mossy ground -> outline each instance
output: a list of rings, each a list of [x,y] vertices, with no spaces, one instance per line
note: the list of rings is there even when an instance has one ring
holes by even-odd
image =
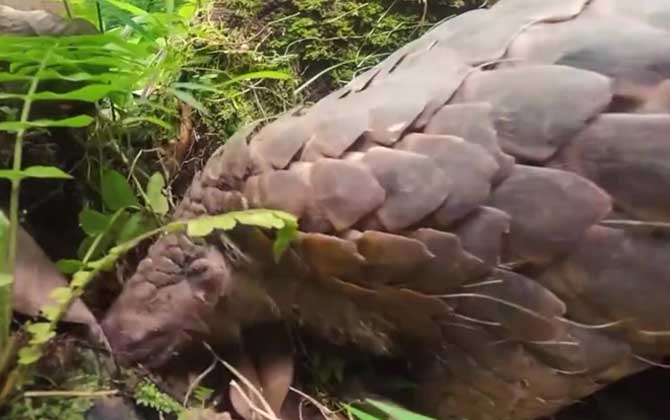
[[[357,74],[376,64],[393,51],[419,36],[437,22],[467,8],[475,7],[481,1],[471,0],[455,0],[429,1],[426,7],[417,0],[374,0],[370,1],[344,0],[230,0],[216,4],[210,16],[217,21],[220,30],[209,39],[209,52],[218,51],[210,56],[216,66],[233,74],[241,74],[265,70],[280,70],[290,73],[293,79],[286,81],[267,81],[250,83],[233,97],[220,98],[220,106],[208,121],[214,128],[229,134],[243,121],[272,117],[300,103],[312,102],[352,79]]]

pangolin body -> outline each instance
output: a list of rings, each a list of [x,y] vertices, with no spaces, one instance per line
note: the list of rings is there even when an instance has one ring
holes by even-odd
[[[446,21],[314,105],[290,111],[269,124],[244,128],[217,150],[194,180],[174,217],[187,218],[247,208],[271,208],[289,211],[300,218],[300,236],[279,265],[273,264],[267,237],[253,230],[213,236],[202,243],[177,234],[158,239],[103,322],[114,348],[130,360],[150,359],[159,365],[192,334],[233,338],[247,326],[280,318],[303,325],[335,343],[349,343],[378,354],[400,354],[416,362],[416,402],[423,412],[441,419],[528,420],[551,414],[617,380],[644,369],[670,352],[670,271],[670,239],[665,235],[670,216],[670,59],[670,3],[664,0],[502,0],[491,8],[472,11]]]

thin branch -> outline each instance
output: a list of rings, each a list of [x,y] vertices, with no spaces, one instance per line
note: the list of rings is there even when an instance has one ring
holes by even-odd
[[[186,407],[192,393],[197,386],[199,386],[206,376],[213,371],[218,363],[218,360],[214,359],[211,365],[200,374],[190,383],[186,393],[184,397],[182,405]]]
[[[51,391],[28,391],[22,394],[24,397],[29,398],[56,397],[76,397],[95,398],[99,398],[117,395],[119,394],[119,390],[111,390],[89,391],[76,391],[56,390]]]
[[[72,19],[73,17],[70,6],[68,0],[62,0],[63,5],[67,15],[69,19]]]
[[[260,391],[256,388],[252,382],[243,375],[229,363],[220,357],[211,347],[208,343],[204,342],[202,343],[208,351],[222,364],[236,376],[244,385],[248,387],[251,392],[258,398],[266,412],[273,415],[272,420],[280,420],[276,415],[269,404]],[[234,381],[230,383],[232,387],[233,385]]]
[[[248,405],[252,410],[268,420],[281,420],[274,416],[272,412],[273,411],[267,412],[256,405],[236,381],[232,380],[230,383],[230,386],[239,392],[240,396]]]
[[[335,413],[327,407],[312,397],[298,389],[290,385],[289,389],[302,397],[316,407],[324,418],[328,420],[335,418]]]

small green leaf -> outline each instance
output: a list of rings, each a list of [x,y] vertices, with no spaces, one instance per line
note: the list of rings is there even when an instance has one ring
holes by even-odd
[[[53,299],[59,304],[63,305],[69,302],[72,298],[72,290],[68,287],[59,287],[52,290],[49,296]]]
[[[122,255],[130,249],[131,249],[133,245],[129,246],[125,244],[121,244],[110,248],[107,253],[111,256],[115,256],[117,257]]]
[[[139,16],[148,15],[147,11],[144,10],[130,3],[118,0],[103,0],[106,2],[121,10],[125,11],[135,16]]]
[[[46,91],[35,93],[29,97],[33,100],[56,100],[60,101],[67,100],[73,100],[89,102],[96,102],[114,92],[118,92],[120,89],[119,87],[111,84],[89,84],[89,85],[68,92],[58,93]]]
[[[148,203],[149,207],[157,214],[164,215],[169,211],[169,204],[167,199],[163,193],[163,189],[165,186],[165,181],[163,177],[160,173],[156,172],[151,177],[147,185],[146,194],[147,192]]]
[[[195,3],[196,2],[187,2],[181,6],[177,12],[179,16],[183,18],[190,19],[194,14],[197,11],[198,7]]]
[[[9,227],[9,220],[2,209],[0,207],[0,238],[5,237],[1,235],[3,231]]]
[[[260,212],[252,210],[252,211],[236,213],[235,217],[238,222],[242,224],[260,227],[268,229],[280,229],[284,227],[285,223],[283,219],[277,217],[273,211],[264,211]]]
[[[22,99],[26,96],[21,94],[4,93],[0,93],[0,99]],[[1,128],[3,126],[0,126],[0,130]]]
[[[48,166],[32,166],[20,171],[12,170],[0,170],[0,178],[12,179],[35,178],[71,179],[74,178],[56,167]]]
[[[13,283],[13,273],[10,273],[8,269],[9,231],[9,221],[2,210],[0,208],[0,288],[5,288],[9,286]],[[7,291],[0,291],[0,297],[1,295],[0,301],[9,298]]]
[[[117,243],[122,243],[131,240],[156,227],[155,222],[151,219],[147,218],[145,214],[137,212],[131,215],[127,220],[119,232],[117,239]]]
[[[34,127],[40,127],[44,128],[53,127],[59,127],[82,128],[91,124],[94,120],[93,118],[87,115],[78,116],[62,119],[42,119],[25,122],[15,121],[0,122],[0,131],[16,132],[22,129]]]
[[[0,72],[0,82],[23,80],[29,81],[32,79],[30,76],[11,74],[13,73],[8,73]]]
[[[36,127],[60,127],[79,128],[83,128],[88,126],[96,120],[88,115],[81,115],[77,116],[55,120],[51,119],[47,119],[35,120],[31,122],[31,126]]]
[[[170,396],[162,392],[151,382],[145,379],[145,380],[136,386],[133,397],[136,403],[141,406],[145,406],[167,414],[176,414],[178,415],[184,411],[184,407],[176,401]]]
[[[86,236],[82,241],[78,247],[77,252],[77,256],[78,258],[83,260],[86,255],[87,254],[89,249],[93,246],[96,237],[94,237]],[[97,255],[95,251],[92,255],[94,256]]]
[[[169,131],[174,131],[174,127],[168,123],[156,117],[150,116],[144,116],[142,117],[130,117],[126,118],[121,121],[121,125],[127,127],[132,125],[138,122],[146,122],[151,123],[165,129]]]
[[[177,82],[172,84],[172,86],[182,89],[192,90],[205,91],[216,93],[222,92],[221,90],[216,88],[212,86],[196,83],[190,82]]]
[[[71,283],[70,283],[72,288],[75,288],[80,289],[86,286],[91,276],[91,272],[87,271],[77,271],[73,276]]]
[[[221,85],[225,86],[246,80],[263,79],[286,80],[293,78],[290,74],[286,72],[274,71],[269,70],[265,71],[252,72],[240,75],[232,78],[222,83]]]
[[[32,166],[23,170],[24,174],[28,177],[37,178],[50,178],[69,179],[73,179],[73,177],[60,169],[56,167],[50,166]]]
[[[289,246],[297,231],[297,219],[289,213],[274,210],[258,209],[233,212],[217,216],[213,216],[190,220],[186,222],[186,227],[187,235],[195,237],[202,237],[211,234],[213,230],[218,229],[226,231],[234,228],[237,223],[268,229],[278,229],[277,239],[274,245],[274,250],[275,258],[277,261]]]
[[[79,224],[83,231],[89,236],[96,236],[105,232],[110,222],[110,216],[91,209],[85,208],[79,213]]]
[[[2,288],[10,286],[13,282],[13,277],[10,273],[0,272],[0,288]]]
[[[350,405],[344,405],[345,408],[349,414],[356,418],[360,420],[381,420],[376,417],[365,412],[357,408]]]
[[[116,247],[109,250],[109,254],[103,258],[95,261],[90,262],[88,265],[91,269],[103,271],[108,271],[114,268],[114,266],[120,255],[114,252]]]
[[[139,204],[135,195],[131,187],[124,176],[117,171],[113,170],[108,170],[104,172],[101,184],[103,201],[108,208],[114,211],[124,207],[134,206],[138,206]]]
[[[201,404],[204,404],[210,399],[214,392],[214,390],[210,388],[208,388],[204,386],[199,386],[194,389],[193,395],[196,401]]]
[[[18,354],[19,358],[18,363],[25,366],[32,365],[40,359],[42,355],[41,349],[39,347],[32,346],[28,347],[25,347],[20,350]]]
[[[191,220],[187,222],[187,235],[195,237],[203,237],[211,234],[213,230],[220,229],[225,231],[233,229],[237,224],[235,218],[228,214],[223,214],[225,215],[207,217]]]
[[[116,79],[120,75],[111,75],[107,73],[99,74],[91,74],[86,72],[64,73],[59,72],[52,69],[46,69],[39,73],[42,80],[48,80],[52,79],[56,80],[77,81],[95,81],[110,82]]]
[[[293,221],[289,220],[285,220],[285,225],[277,233],[277,235],[273,245],[273,253],[275,262],[278,263],[283,255],[289,247],[291,243],[296,236],[297,232],[297,223]]]
[[[174,89],[170,88],[166,90],[172,94],[180,100],[205,115],[209,114],[206,107],[201,103],[189,92],[182,90]]]
[[[43,315],[47,320],[52,321],[56,320],[60,314],[61,310],[60,306],[54,305],[46,305],[40,309]]]
[[[7,118],[8,120],[12,120],[16,118],[19,111],[15,109],[7,106],[0,106],[0,114],[4,114]]]
[[[82,261],[74,259],[60,259],[56,264],[58,268],[61,273],[69,275],[74,273],[81,269],[83,265]]]
[[[46,343],[56,336],[56,332],[54,331],[50,331],[39,335],[35,335],[30,339],[29,344],[32,345],[40,345]]]
[[[51,324],[47,322],[38,322],[36,323],[32,323],[27,326],[26,329],[31,335],[38,337],[42,337],[48,335],[51,331]]]
[[[398,406],[382,402],[369,399],[365,401],[388,415],[391,419],[406,420],[436,420],[419,414],[418,414]]]

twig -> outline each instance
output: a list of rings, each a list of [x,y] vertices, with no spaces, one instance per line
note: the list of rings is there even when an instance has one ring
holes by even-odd
[[[423,10],[421,18],[421,23],[423,23],[426,21],[428,13],[428,0],[420,0],[420,4],[421,2],[423,5]]]
[[[236,376],[237,376],[240,381],[244,383],[254,395],[258,397],[263,407],[268,413],[272,414],[272,420],[280,420],[276,415],[269,404],[260,391],[256,388],[252,382],[243,375],[229,363],[221,358],[211,347],[208,343],[204,342],[202,343],[208,351],[222,364]],[[235,381],[231,382],[231,386],[234,386],[234,382]]]
[[[355,58],[354,60],[349,60],[338,63],[330,66],[323,70],[319,72],[296,89],[294,90],[293,95],[298,95],[309,86],[313,84],[319,78],[335,69],[346,65],[351,64],[356,62]]]
[[[289,389],[302,397],[308,401],[316,407],[325,419],[331,419],[334,417],[335,413],[327,407],[312,397],[298,389],[290,385]]]
[[[298,406],[298,414],[299,420],[304,420],[303,411],[303,407],[305,404],[306,400],[302,399],[304,400],[300,400],[300,402]]]
[[[230,386],[239,392],[240,396],[248,405],[254,412],[256,412],[265,418],[269,420],[280,420],[275,416],[273,415],[272,411],[268,412],[265,411],[253,403],[249,396],[248,397],[241,387],[236,381],[232,380],[230,383]]]
[[[219,361],[215,359],[214,360],[211,365],[195,378],[195,380],[190,383],[186,393],[184,397],[182,405],[186,407],[188,403],[190,397],[193,391],[202,381],[207,375],[213,371]]]
[[[75,397],[98,398],[117,395],[120,392],[117,390],[111,390],[89,391],[76,391],[56,390],[51,391],[28,391],[23,393],[23,397],[28,398],[55,397]]]
[[[62,0],[63,5],[67,15],[69,19],[71,19],[73,18],[69,3],[67,0]]]
[[[178,140],[174,148],[174,153],[173,157],[177,167],[181,164],[192,146],[193,140],[192,132],[193,128],[192,107],[184,103],[180,103],[180,112],[181,116],[180,121],[180,130]]]

